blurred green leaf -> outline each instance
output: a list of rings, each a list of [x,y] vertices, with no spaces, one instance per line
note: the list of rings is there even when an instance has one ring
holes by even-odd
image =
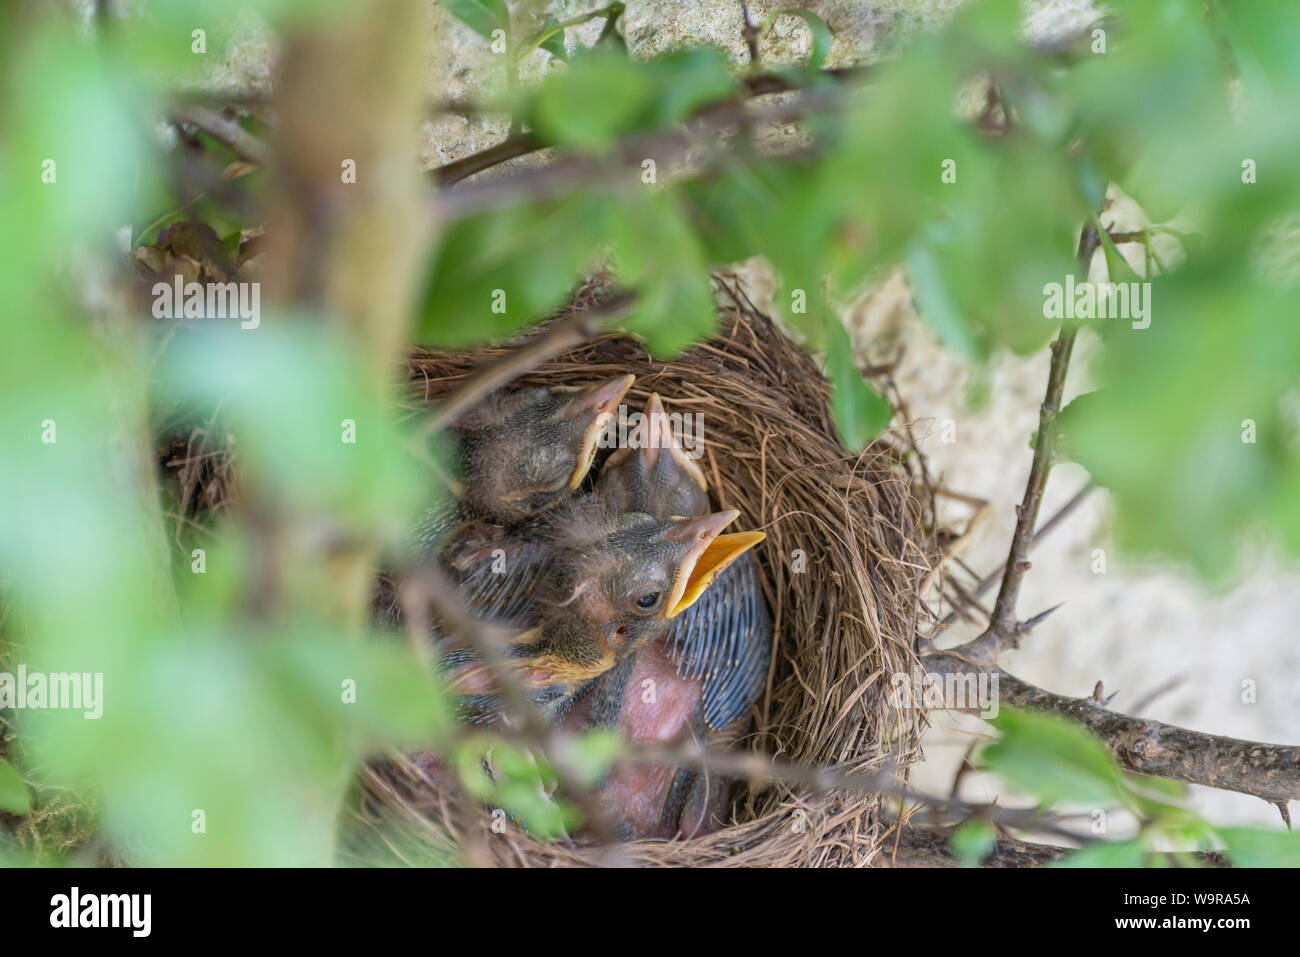
[[[838,320],[832,320],[829,325],[829,337],[826,353],[827,370],[831,385],[831,407],[845,447],[851,451],[860,450],[888,426],[893,411],[889,403],[866,382],[858,368],[854,356],[853,345],[846,330]]]
[[[1235,566],[1244,531],[1253,526],[1267,531],[1300,555],[1300,450],[1288,434],[1284,395],[1300,378],[1300,329],[1293,320],[1294,287],[1276,287],[1222,265],[1173,272],[1151,284],[1149,328],[1136,328],[1125,320],[1109,320],[1100,327],[1109,349],[1099,371],[1102,388],[1062,411],[1063,450],[1090,470],[1116,497],[1118,542],[1130,553],[1191,562],[1202,574],[1222,581]]]
[[[1055,861],[1048,866],[1063,868],[1133,868],[1142,867],[1146,864],[1148,852],[1143,841],[1139,838],[1125,841],[1096,841]]]
[[[1124,796],[1123,777],[1111,754],[1100,740],[1076,723],[1058,715],[1003,707],[992,723],[1000,732],[1000,737],[983,750],[981,766],[998,774],[1018,789],[1035,796],[1044,804],[1065,801],[1101,805],[1120,802]]]
[[[608,237],[611,207],[602,197],[579,194],[558,201],[525,205],[459,222],[449,231],[440,245],[423,300],[418,330],[421,342],[448,347],[464,346],[507,336],[561,306],[579,278],[579,273],[594,260],[601,237]]]
[[[717,326],[716,311],[702,248],[671,196],[645,191],[628,197],[618,206],[610,231],[616,271],[621,281],[638,293],[633,313],[624,323],[625,330],[644,336],[648,349],[657,356],[671,356],[710,334]]]
[[[569,70],[548,74],[537,91],[531,105],[531,121],[547,141],[590,149],[608,146],[618,135],[635,130],[658,129],[684,120],[700,105],[734,93],[738,85],[728,69],[724,53],[714,48],[677,50],[650,61],[631,61],[620,51],[609,49],[589,49],[574,57]]]
[[[951,835],[950,844],[953,853],[965,867],[976,867],[996,845],[996,833],[991,823],[982,819],[971,819],[958,826]]]
[[[1216,827],[1215,831],[1225,844],[1224,853],[1236,867],[1300,867],[1300,834],[1290,830],[1284,831],[1254,827]]]
[[[509,13],[505,0],[442,0],[451,14],[486,39],[491,39],[492,32],[496,29],[509,30]]]
[[[21,815],[29,814],[31,810],[30,794],[25,781],[20,773],[11,765],[0,759],[0,811]]]
[[[779,17],[787,15],[798,17],[804,21],[811,35],[810,54],[807,67],[814,70],[821,69],[829,54],[833,39],[833,34],[829,26],[819,15],[805,8],[785,8],[772,15],[769,19],[773,22]]]
[[[580,783],[588,787],[595,787],[604,777],[614,761],[623,751],[625,741],[618,731],[603,729],[593,729],[585,732],[575,740],[565,756],[567,762]]]

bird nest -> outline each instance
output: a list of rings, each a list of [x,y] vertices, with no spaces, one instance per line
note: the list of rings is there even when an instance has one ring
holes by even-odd
[[[829,385],[811,356],[755,307],[736,282],[718,279],[724,302],[719,335],[672,360],[656,360],[634,339],[608,333],[529,372],[519,384],[556,385],[585,383],[630,372],[637,376],[625,404],[636,410],[656,391],[674,412],[703,414],[705,444],[702,465],[716,507],[741,511],[736,527],[767,532],[757,551],[775,634],[766,691],[756,705],[754,728],[738,747],[805,765],[871,772],[888,760],[905,767],[915,755],[922,715],[895,702],[889,676],[912,671],[920,585],[935,560],[933,526],[918,455],[902,436],[887,433],[858,454],[844,451],[829,409]],[[735,789],[729,826],[693,840],[634,841],[618,848],[622,863],[669,866],[730,865],[851,866],[871,863],[883,838],[879,797],[848,792],[815,792],[760,774]],[[431,859],[452,852],[480,864],[545,866],[607,863],[605,851],[578,841],[543,842],[513,824],[492,829],[490,815],[423,772],[417,758],[401,758],[367,769],[349,848],[379,844],[394,849],[393,828],[406,835],[397,856],[408,860],[415,844],[429,850]],[[478,366],[519,346],[514,342],[472,353],[419,350],[410,359],[414,405],[438,402]],[[598,283],[582,289],[569,309],[587,309],[604,294]]]

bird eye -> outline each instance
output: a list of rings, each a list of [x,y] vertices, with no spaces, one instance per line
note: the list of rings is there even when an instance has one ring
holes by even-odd
[[[656,591],[644,595],[637,599],[636,603],[639,608],[648,610],[656,606],[659,601],[661,593]]]

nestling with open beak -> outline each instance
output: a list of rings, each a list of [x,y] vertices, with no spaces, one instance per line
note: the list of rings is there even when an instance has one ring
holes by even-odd
[[[466,515],[485,518],[502,525],[510,525],[535,516],[563,502],[583,482],[594,460],[601,435],[635,377],[626,375],[596,385],[574,395],[543,388],[529,388],[487,398],[459,418],[454,427],[461,455],[462,502]]]
[[[721,573],[700,600],[672,621],[664,637],[638,650],[633,657],[599,679],[568,720],[576,727],[588,724],[617,726],[634,741],[670,742],[697,736],[716,748],[734,742],[748,727],[750,705],[761,695],[770,658],[771,628],[752,552],[745,553]],[[659,517],[703,514],[708,508],[707,487],[702,472],[677,441],[659,396],[652,394],[643,414],[650,433],[639,449],[622,448],[608,458],[597,480],[595,494],[604,501]],[[697,835],[721,825],[731,782],[668,766],[642,765],[616,768],[602,785],[601,800],[628,837]],[[749,533],[757,543],[763,533]]]
[[[694,605],[720,573],[757,542],[752,533],[721,534],[739,513],[734,511],[663,521],[641,513],[620,514],[591,499],[564,508],[553,519],[546,566],[548,575],[538,601],[540,624],[518,634],[505,652],[549,719],[558,721],[585,686],[643,645],[667,634],[673,620]],[[461,657],[451,675],[453,687],[468,695],[491,694],[490,679],[483,667]]]

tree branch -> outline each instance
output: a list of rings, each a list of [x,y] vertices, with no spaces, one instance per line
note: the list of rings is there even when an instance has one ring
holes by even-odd
[[[430,171],[439,186],[449,186],[475,174],[517,157],[545,148],[549,145],[530,132],[511,134],[500,143],[443,165]]]
[[[1300,798],[1300,747],[1261,743],[1195,731],[1109,710],[1091,697],[1074,698],[1043,690],[1010,674],[995,665],[966,658],[967,645],[947,652],[937,652],[921,657],[922,668],[928,673],[962,675],[981,672],[997,678],[999,704],[1060,713],[1082,724],[1104,741],[1122,766],[1139,773],[1251,795],[1279,806],[1286,817],[1286,803]]]
[[[450,220],[509,205],[522,199],[544,199],[574,188],[615,183],[626,177],[628,168],[638,168],[646,158],[661,164],[684,158],[692,147],[706,140],[716,147],[721,131],[747,123],[783,123],[799,119],[814,111],[834,106],[842,101],[842,90],[831,86],[796,90],[792,99],[761,109],[746,109],[746,102],[732,98],[705,107],[685,125],[634,134],[617,143],[605,158],[586,154],[568,154],[547,165],[484,181],[439,191],[440,211]]]
[[[207,133],[245,160],[264,166],[270,165],[272,156],[270,148],[262,141],[245,130],[237,122],[212,109],[198,105],[187,105],[174,108],[171,112],[172,120],[192,125]]]
[[[1065,381],[1077,332],[1076,327],[1063,327],[1052,345],[1048,382],[1044,399],[1040,407],[1039,425],[1031,467],[1022,502],[1017,508],[1017,520],[998,595],[986,631],[961,647],[962,656],[976,660],[995,661],[999,653],[1010,647],[1018,647],[1024,630],[1016,618],[1016,604],[1024,576],[1030,566],[1027,556],[1031,546],[1043,493],[1054,456],[1057,433],[1057,420],[1062,404]],[[1094,253],[1101,242],[1095,220],[1081,230],[1077,254],[1078,261],[1085,280]]]
[[[457,183],[470,176],[515,158],[553,146],[533,133],[512,133],[502,142],[445,164],[430,171],[437,184],[445,187]],[[740,80],[750,98],[797,90],[788,79],[779,75],[766,73],[747,76]],[[838,80],[848,80],[860,77],[866,73],[866,68],[856,67],[825,70],[822,75]],[[692,119],[697,119],[718,110],[735,108],[739,101],[733,97],[701,107]],[[447,112],[466,112],[467,108],[464,104],[447,106]]]

